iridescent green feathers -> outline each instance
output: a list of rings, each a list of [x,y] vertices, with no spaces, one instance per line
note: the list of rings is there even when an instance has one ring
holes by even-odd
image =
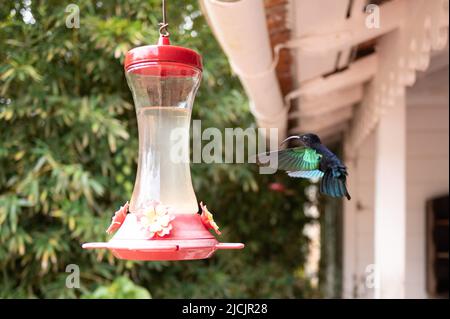
[[[321,161],[322,156],[313,149],[305,147],[297,147],[295,148],[286,149],[278,152],[278,168],[283,170],[290,171],[310,171],[319,169],[320,159]]]
[[[306,147],[297,147],[266,153],[256,155],[256,161],[258,165],[263,166],[268,166],[277,169],[284,170],[289,172],[300,171],[311,171],[319,169],[320,162],[322,155],[318,154],[314,149]]]

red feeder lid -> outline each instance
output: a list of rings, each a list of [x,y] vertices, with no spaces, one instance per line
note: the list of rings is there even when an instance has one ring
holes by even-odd
[[[139,64],[156,63],[164,62],[184,64],[202,71],[202,56],[193,50],[182,47],[170,45],[170,39],[166,36],[161,36],[157,45],[150,45],[134,48],[126,53],[124,66],[126,71],[128,71],[132,68],[139,66]]]

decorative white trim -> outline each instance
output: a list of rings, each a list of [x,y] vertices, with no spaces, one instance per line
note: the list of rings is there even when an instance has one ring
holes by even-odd
[[[417,70],[425,70],[429,64],[431,51],[443,49],[447,43],[448,35],[448,0],[410,0],[405,8],[408,14],[406,19],[398,29],[383,36],[377,41],[377,52],[379,56],[379,68],[366,93],[361,104],[358,108],[354,118],[349,136],[351,149],[346,150],[352,152],[359,147],[374,129],[383,115],[393,106],[405,99],[405,88],[415,83]],[[381,15],[381,24],[383,19]]]

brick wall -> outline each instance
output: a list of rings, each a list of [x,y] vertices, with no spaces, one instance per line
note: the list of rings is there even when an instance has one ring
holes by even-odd
[[[265,10],[271,45],[273,49],[278,44],[283,43],[290,39],[291,33],[287,23],[288,11],[288,0],[265,0]],[[285,95],[293,89],[292,67],[293,59],[290,50],[283,49],[280,54],[280,59],[276,71],[280,86],[283,95]]]

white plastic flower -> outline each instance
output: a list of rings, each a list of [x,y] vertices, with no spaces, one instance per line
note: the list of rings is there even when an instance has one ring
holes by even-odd
[[[170,212],[169,208],[156,201],[152,201],[145,205],[137,211],[138,219],[140,226],[141,231],[143,231],[146,238],[151,239],[157,237],[163,237],[171,233],[172,227],[171,221],[175,218]]]

